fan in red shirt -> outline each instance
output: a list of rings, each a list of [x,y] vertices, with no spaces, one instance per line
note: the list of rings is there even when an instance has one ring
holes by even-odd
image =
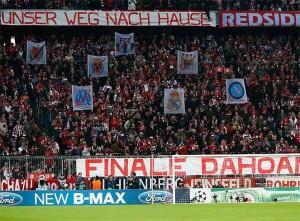
[[[169,138],[166,144],[166,152],[169,154],[175,154],[177,147],[176,149],[176,145],[173,140],[172,137],[169,137]]]
[[[67,145],[69,138],[70,134],[68,130],[64,129],[60,134],[60,137],[62,141],[62,144]]]
[[[116,129],[120,127],[120,118],[119,117],[115,115],[115,116],[112,117],[111,123],[111,127],[112,129]]]
[[[46,163],[49,169],[50,168],[53,166],[53,159],[52,159],[55,155],[52,150],[51,146],[47,147],[47,148],[45,152],[46,162]]]
[[[217,143],[216,145],[215,141],[212,141],[210,145],[209,144],[209,149],[210,149],[212,154],[214,154],[216,152],[217,148]]]
[[[177,153],[180,155],[188,155],[189,151],[189,146],[184,144],[180,144],[177,149]]]
[[[143,134],[144,133],[140,132],[138,137],[136,141],[136,145],[138,153],[141,154],[147,154],[148,150],[148,146],[147,139],[145,139]]]
[[[300,130],[298,130],[300,129],[296,130],[295,137],[294,138],[295,142],[299,147],[300,143]]]
[[[40,138],[40,141],[39,141],[41,145],[48,145],[49,141],[49,140],[45,133],[44,132]]]
[[[71,139],[68,140],[66,147],[67,147],[67,151],[70,152],[74,150],[77,144],[76,138],[73,136],[72,135]]]
[[[289,120],[288,116],[285,116],[281,121],[281,127],[285,127],[289,125]]]
[[[107,9],[113,9],[114,8],[115,0],[106,0],[106,5]]]

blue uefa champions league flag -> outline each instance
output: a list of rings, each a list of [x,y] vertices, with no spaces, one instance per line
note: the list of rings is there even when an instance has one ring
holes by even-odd
[[[115,56],[124,55],[128,55],[135,54],[135,48],[134,33],[128,34],[121,34],[116,32],[115,35]]]
[[[164,114],[184,114],[185,112],[184,90],[184,89],[164,89]]]
[[[93,95],[92,86],[78,86],[72,85],[72,95],[73,111],[89,110],[93,110]]]
[[[35,64],[39,65],[40,64],[46,64],[46,46],[45,41],[39,43],[35,43],[30,41],[27,41],[26,56],[26,63],[35,65]]]
[[[102,77],[107,77],[108,75],[108,56],[98,56],[88,55],[87,63],[88,75],[88,76],[93,78]]]
[[[247,96],[245,84],[244,79],[226,79],[226,103],[229,104],[243,104],[248,102],[248,98]]]

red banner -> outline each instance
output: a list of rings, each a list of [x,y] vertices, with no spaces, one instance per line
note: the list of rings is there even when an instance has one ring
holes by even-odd
[[[290,176],[288,177],[270,177],[266,178],[266,187],[300,187],[300,177],[294,177]]]
[[[219,19],[218,24],[220,28],[237,27],[300,27],[300,11],[288,11],[290,12],[284,11],[219,11],[218,14]]]
[[[30,190],[35,190],[37,187],[37,181],[34,179],[10,179],[8,180],[0,180],[0,192],[1,190],[6,191],[11,191]],[[51,190],[58,190],[59,188],[59,183],[58,179],[47,179],[48,187]],[[68,189],[75,189],[75,179],[73,178],[69,178],[68,180],[67,178]]]
[[[35,180],[29,179],[12,179],[8,180],[0,180],[0,192],[1,190],[6,191],[12,191],[29,190],[33,190],[36,188],[37,184]]]
[[[256,183],[255,178],[193,178],[189,179],[185,179],[185,184],[187,184],[192,188],[200,188],[198,187],[205,188],[212,188],[221,184],[222,187],[227,188],[245,188],[256,187]]]
[[[210,19],[204,11],[95,11],[81,10],[77,11],[73,10],[1,10],[1,25],[42,26],[192,26],[205,27],[207,26],[216,27],[216,12],[210,12]]]
[[[193,175],[216,176],[237,175],[241,176],[246,175],[266,175],[270,174],[291,175],[300,173],[300,155],[296,154],[294,155],[289,154],[285,155],[223,155],[191,156],[177,156],[173,159],[169,157],[161,158],[110,158],[76,159],[76,167],[77,173],[81,172],[86,177],[92,177],[97,176],[106,177],[110,175],[115,176],[130,176],[134,171],[139,176],[172,176],[174,167],[174,174],[177,176]]]

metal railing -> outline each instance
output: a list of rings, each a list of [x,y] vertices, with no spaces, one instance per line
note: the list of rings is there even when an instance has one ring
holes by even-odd
[[[52,174],[55,176],[63,175],[70,176],[76,173],[76,159],[83,157],[67,156],[69,157],[63,156],[50,157],[38,156],[10,156],[8,157],[0,157],[0,170],[2,167],[2,176],[5,176],[3,167],[10,172],[13,178],[29,178],[33,174],[37,174],[41,173],[48,174]],[[99,156],[96,157],[99,158]]]
[[[114,155],[112,156],[90,156],[86,157],[70,156],[57,156],[53,157],[37,156],[0,156],[0,179],[5,177],[3,168],[5,168],[10,172],[12,176],[11,178],[30,178],[31,175],[38,174],[51,174],[55,177],[62,175],[67,176],[71,176],[76,174],[76,159],[101,158],[112,158],[125,157],[118,155]],[[131,159],[136,157],[141,158],[145,158],[150,156],[130,156]],[[158,157],[170,157],[168,156],[155,156]]]

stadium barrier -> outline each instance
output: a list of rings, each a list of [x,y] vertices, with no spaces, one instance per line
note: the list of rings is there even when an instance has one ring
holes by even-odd
[[[250,188],[248,189],[212,189],[211,193],[212,195],[211,202],[218,203],[251,202],[300,202],[300,188]],[[199,195],[196,191],[196,197]],[[200,199],[201,202],[201,196]]]
[[[173,203],[173,196],[172,191],[168,190],[103,190],[99,191],[83,190],[71,190],[69,191],[11,191],[0,192],[0,206],[67,206],[90,205],[121,205],[140,204]],[[175,203],[244,203],[271,202],[300,202],[300,188],[251,188],[243,189],[193,188],[190,189],[185,188],[181,189],[176,189],[176,198]]]
[[[0,205],[10,206],[64,206],[87,205],[114,205],[137,204],[171,203],[172,203],[173,194],[169,191],[163,190],[157,190],[153,191],[149,190],[103,190],[99,191],[85,190],[72,190],[68,191],[10,191],[0,192]]]
[[[190,199],[189,194],[181,193],[181,188],[185,187],[192,188],[205,188],[204,182],[201,178],[206,177],[207,179],[211,178],[213,183],[215,178],[221,178],[212,187],[224,188],[226,179],[238,178],[235,182],[238,187],[259,187],[258,184],[260,180],[256,177],[264,177],[265,183],[267,178],[272,177],[284,177],[288,176],[292,177],[300,174],[300,154],[278,154],[270,155],[258,154],[256,155],[174,155],[171,157],[166,157],[158,158],[153,156],[145,158],[108,158],[80,159],[76,159],[76,171],[82,173],[84,177],[103,176],[111,176],[124,177],[131,176],[133,172],[138,176],[153,177],[158,176],[163,177],[167,180],[171,178],[172,182],[166,184],[164,188],[172,190],[173,196],[173,203],[177,203],[182,194],[185,198],[181,202],[189,202]],[[297,186],[298,182],[290,182],[289,186]],[[179,185],[177,181],[178,177],[183,180]],[[229,186],[233,186],[231,180],[229,180]],[[152,184],[150,189],[156,189]],[[256,181],[252,181],[254,176]],[[176,197],[179,193],[180,197]]]
[[[45,157],[39,157],[35,156],[31,157],[22,156],[14,157],[0,157],[0,168],[3,172],[0,175],[0,190],[12,191],[25,190],[32,190],[36,187],[35,183],[39,175],[44,174],[49,184],[49,190],[53,190],[58,189],[58,182],[57,177],[61,175],[65,176],[69,185],[69,189],[74,189],[75,177],[80,172],[88,179],[95,176],[99,176],[103,183],[110,174],[115,178],[116,189],[126,189],[126,180],[134,171],[138,178],[141,189],[174,189],[182,186],[192,188],[212,188],[219,184],[225,188],[278,187],[300,187],[299,171],[300,171],[300,154],[275,154],[273,155],[190,155],[184,156],[180,155],[170,156],[139,156],[126,158],[118,156],[102,157],[97,156],[93,157],[83,158],[69,156]],[[105,184],[102,189],[106,189]]]

